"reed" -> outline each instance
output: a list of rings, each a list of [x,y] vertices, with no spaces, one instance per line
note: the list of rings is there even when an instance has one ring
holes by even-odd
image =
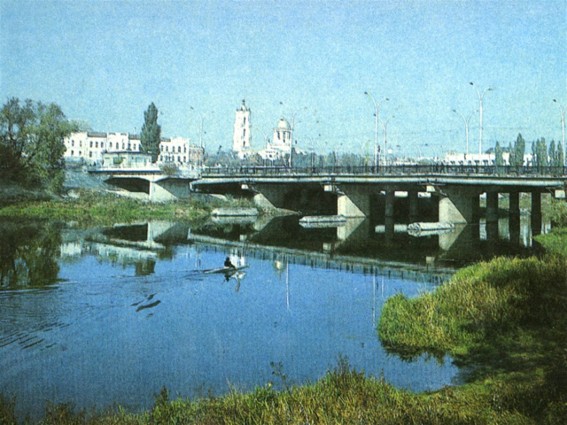
[[[28,201],[10,205],[0,208],[0,216],[9,217],[16,217],[39,218],[63,221],[72,221],[82,224],[111,224],[117,222],[130,222],[144,219],[186,221],[198,220],[207,216],[215,203],[208,203],[198,200],[187,200],[164,203],[151,203],[135,199],[122,197],[110,194],[103,194],[86,191],[82,191],[78,198],[57,199],[46,201]]]

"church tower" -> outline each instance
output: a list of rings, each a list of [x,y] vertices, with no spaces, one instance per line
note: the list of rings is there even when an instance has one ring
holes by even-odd
[[[232,150],[241,159],[251,153],[251,125],[250,121],[251,113],[250,109],[245,104],[245,100],[242,100],[242,105],[236,110],[234,127],[233,138],[233,145]]]

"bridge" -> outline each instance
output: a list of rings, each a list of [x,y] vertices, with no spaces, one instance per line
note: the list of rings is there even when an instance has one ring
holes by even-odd
[[[499,199],[505,194],[509,200],[509,214],[512,219],[520,216],[520,193],[530,193],[532,221],[536,228],[541,227],[541,194],[548,193],[557,197],[564,197],[567,186],[567,167],[464,166],[437,164],[432,165],[405,165],[370,167],[318,167],[298,168],[276,167],[214,167],[203,170],[200,175],[188,176],[169,176],[154,171],[146,173],[142,170],[94,171],[107,177],[107,181],[126,187],[139,185],[139,190],[147,194],[151,200],[164,200],[189,197],[196,193],[230,194],[253,198],[258,205],[299,211],[304,214],[336,214],[348,217],[382,217],[387,225],[403,215],[408,222],[415,221],[435,203],[437,220],[455,223],[473,223],[478,221],[480,214],[480,196],[486,194],[486,222],[497,222],[499,214]]]

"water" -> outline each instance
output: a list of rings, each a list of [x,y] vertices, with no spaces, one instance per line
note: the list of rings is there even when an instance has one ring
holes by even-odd
[[[1,254],[0,275],[0,386],[4,395],[16,396],[19,415],[40,416],[46,402],[71,402],[78,408],[106,407],[116,402],[136,411],[151,406],[156,393],[165,385],[172,394],[192,398],[223,394],[233,389],[248,391],[271,382],[277,387],[314,382],[336,366],[340,358],[347,358],[350,366],[371,376],[382,376],[395,386],[419,391],[432,390],[459,382],[459,372],[448,357],[441,362],[423,356],[411,362],[386,353],[379,343],[376,328],[385,299],[399,292],[411,297],[432,290],[452,273],[449,265],[464,262],[463,255],[455,258],[440,237],[410,240],[405,234],[386,241],[382,235],[367,236],[373,226],[363,225],[365,239],[352,232],[348,237],[334,229],[301,229],[293,218],[269,223],[240,225],[211,224],[196,230],[181,224],[157,223],[80,230],[48,223],[0,222]],[[204,270],[221,267],[227,254],[249,267],[227,279],[223,274],[205,274]],[[483,244],[483,231],[474,230],[475,244]],[[470,242],[469,231],[463,239]]]

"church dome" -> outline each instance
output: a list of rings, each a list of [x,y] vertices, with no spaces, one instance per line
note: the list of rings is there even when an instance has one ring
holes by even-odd
[[[282,118],[278,121],[277,128],[277,129],[282,130],[291,130],[291,127],[289,123],[286,119]]]

